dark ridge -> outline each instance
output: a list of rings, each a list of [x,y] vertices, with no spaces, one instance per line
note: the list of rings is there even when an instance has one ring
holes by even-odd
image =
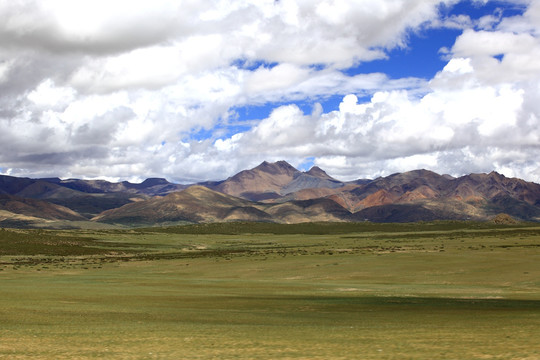
[[[140,187],[149,187],[159,185],[166,185],[170,184],[166,179],[162,178],[149,178],[140,183]]]

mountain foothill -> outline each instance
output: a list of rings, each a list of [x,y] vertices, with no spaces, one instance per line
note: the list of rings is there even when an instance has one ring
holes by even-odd
[[[94,226],[157,226],[194,223],[242,221],[288,223],[315,222],[356,222],[361,221],[384,222],[406,222],[446,220],[500,221],[504,219],[516,221],[540,221],[540,185],[515,178],[509,178],[495,172],[452,177],[425,170],[417,170],[376,178],[344,182],[331,177],[321,168],[314,166],[308,171],[300,171],[285,161],[265,162],[254,168],[242,171],[224,180],[204,182],[190,185],[175,184],[161,178],[151,178],[137,184],[124,181],[116,183],[100,180],[46,178],[36,179],[0,175],[0,227],[47,227],[74,228]]]

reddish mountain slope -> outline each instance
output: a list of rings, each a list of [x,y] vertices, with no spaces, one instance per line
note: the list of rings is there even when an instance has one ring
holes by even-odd
[[[206,186],[212,189],[226,194],[243,198],[254,201],[272,201],[281,199],[288,194],[292,194],[307,189],[332,189],[344,186],[344,183],[332,178],[321,169],[317,167],[312,168],[306,172],[301,172],[283,160],[273,163],[264,162],[252,169],[243,171],[216,185],[208,184]],[[297,199],[293,196],[282,199],[285,201],[288,199]]]
[[[265,161],[258,166],[252,169],[242,171],[226,180],[220,184],[214,187],[215,190],[229,195],[255,200],[279,197],[281,189],[293,180],[295,174],[300,172],[285,161],[279,161],[275,163],[269,163]]]
[[[500,174],[493,172],[489,174],[472,174],[457,178],[441,175],[425,170],[417,170],[377,179],[350,190],[345,190],[346,194],[341,195],[356,200],[356,207],[350,208],[353,212],[363,209],[391,205],[394,213],[391,217],[396,218],[395,212],[399,212],[399,205],[413,204],[430,210],[430,215],[425,214],[427,220],[432,217],[442,219],[487,219],[500,212],[509,214],[517,218],[528,220],[540,220],[540,185],[514,178],[507,178]],[[385,212],[381,210],[375,217],[381,218]],[[403,211],[404,219],[413,218]],[[365,217],[373,213],[374,209],[370,212],[365,211]]]

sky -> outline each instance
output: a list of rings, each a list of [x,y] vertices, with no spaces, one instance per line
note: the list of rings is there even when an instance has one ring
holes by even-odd
[[[141,181],[149,177],[163,177],[178,184],[223,179],[267,161],[284,160],[303,171],[315,165],[343,181],[382,176],[421,168],[455,176],[494,171],[540,184],[540,0],[491,1],[487,0],[152,0],[0,0],[0,174],[35,178],[48,177]]]

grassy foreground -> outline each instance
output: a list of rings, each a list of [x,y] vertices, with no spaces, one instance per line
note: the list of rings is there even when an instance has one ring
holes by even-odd
[[[534,225],[508,227],[469,223],[391,225],[361,224],[314,224],[295,226],[260,224],[222,224],[190,226],[162,229],[91,231],[0,230],[0,359],[434,359],[540,359],[540,226]]]

